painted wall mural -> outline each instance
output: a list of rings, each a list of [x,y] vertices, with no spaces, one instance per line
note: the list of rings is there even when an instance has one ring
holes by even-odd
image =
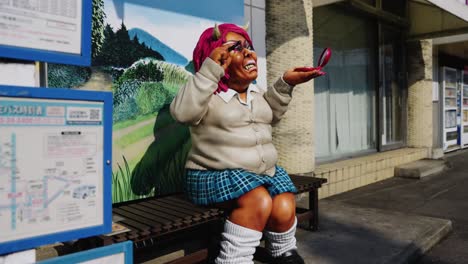
[[[113,122],[113,202],[115,203],[183,190],[184,165],[190,145],[189,128],[175,122],[170,115],[168,107],[178,90],[193,72],[192,53],[199,36],[203,30],[217,23],[229,22],[243,25],[243,0],[220,1],[216,0],[199,0],[195,1],[183,0],[172,1],[156,0],[151,1],[135,0],[93,0],[92,59],[92,67],[48,64],[48,87],[69,87],[75,89],[100,90],[112,91],[114,100]]]

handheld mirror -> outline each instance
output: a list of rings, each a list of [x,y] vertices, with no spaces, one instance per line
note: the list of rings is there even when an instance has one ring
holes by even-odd
[[[318,60],[318,66],[316,67],[300,67],[295,69],[295,71],[307,72],[310,71],[318,70],[320,71],[328,62],[330,60],[331,54],[332,53],[330,48],[325,48],[322,52]]]

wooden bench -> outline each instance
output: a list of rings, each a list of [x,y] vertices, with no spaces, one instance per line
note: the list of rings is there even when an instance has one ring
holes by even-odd
[[[126,202],[114,205],[113,210],[113,217],[118,220],[118,223],[128,227],[131,231],[111,236],[102,235],[88,239],[86,243],[91,244],[81,248],[100,246],[131,240],[134,242],[134,258],[136,263],[142,262],[183,249],[184,255],[175,260],[168,262],[172,264],[181,263],[200,263],[207,259],[210,238],[221,232],[225,216],[223,211],[215,208],[208,208],[196,206],[185,199],[181,193],[166,196]],[[326,179],[305,176],[291,175],[290,176],[299,193],[309,193],[309,209],[297,208],[297,215],[298,221],[308,221],[308,229],[317,230],[319,225],[318,208],[318,189],[325,183]]]

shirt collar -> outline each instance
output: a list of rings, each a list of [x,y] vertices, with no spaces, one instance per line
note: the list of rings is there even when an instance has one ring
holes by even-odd
[[[226,92],[222,92],[218,93],[219,98],[220,97],[227,103],[235,96],[239,93],[238,92],[232,89],[228,89]],[[254,84],[250,84],[247,90],[247,92],[248,98],[252,97],[250,96],[251,92],[257,92],[258,94],[259,90],[258,87]]]

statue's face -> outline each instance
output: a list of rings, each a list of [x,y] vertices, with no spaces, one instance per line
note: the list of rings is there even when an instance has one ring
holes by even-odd
[[[258,74],[257,67],[257,56],[255,52],[248,42],[244,37],[237,33],[229,32],[226,36],[226,41],[225,45],[229,45],[231,46],[236,44],[236,42],[240,41],[240,47],[235,48],[230,54],[232,59],[231,63],[228,68],[227,71],[230,76],[228,84],[231,88],[236,90],[239,89],[247,89],[248,85],[253,81],[257,78]],[[236,89],[236,85],[229,85],[231,83],[246,84],[247,86],[241,88]],[[246,90],[244,90],[237,92],[242,92]]]

